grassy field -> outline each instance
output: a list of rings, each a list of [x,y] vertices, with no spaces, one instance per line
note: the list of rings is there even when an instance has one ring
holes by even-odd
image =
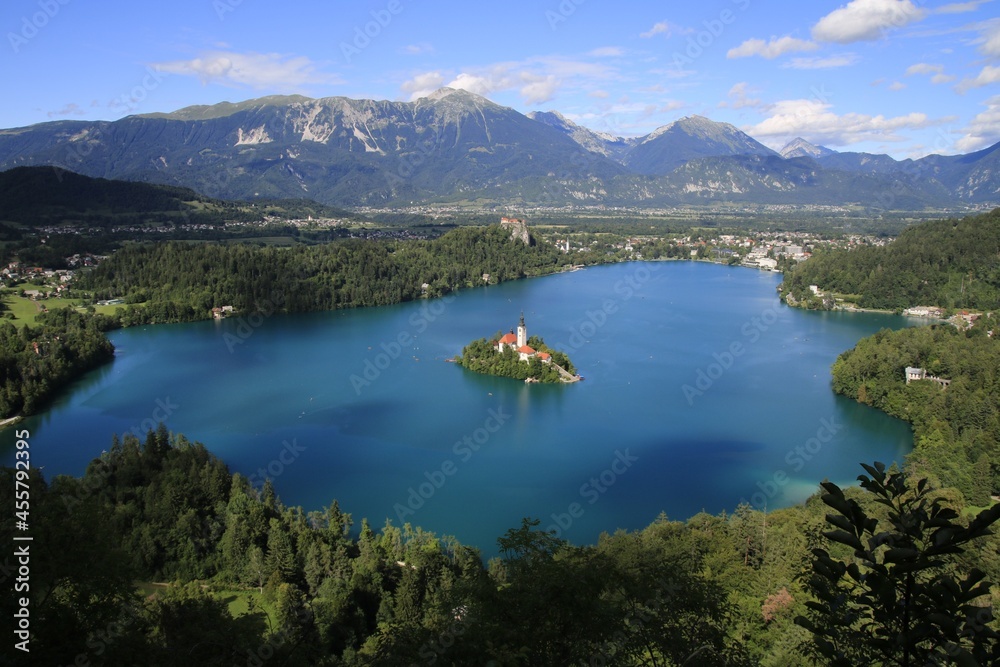
[[[94,309],[96,313],[106,315],[114,315],[117,309],[123,308],[127,308],[128,306],[120,304],[116,305],[95,305]]]
[[[273,606],[257,589],[247,590],[226,589],[211,591],[211,595],[218,600],[226,603],[229,614],[235,619],[251,613],[250,608],[253,607],[252,615],[259,615],[263,620],[265,616],[272,619],[276,618],[276,610]],[[138,592],[144,597],[148,597],[158,593],[162,593],[172,585],[163,583],[141,582],[137,586]]]
[[[0,301],[4,304],[5,308],[1,317],[7,313],[13,313],[14,317],[13,323],[18,326],[35,325],[40,305],[51,310],[64,307],[73,307],[82,312],[84,308],[78,299],[52,298],[42,300],[37,303],[25,297],[18,296],[14,290],[1,290],[0,295]],[[97,313],[107,315],[114,315],[117,309],[131,307],[126,305],[119,304],[117,305],[95,305],[94,309]]]
[[[0,292],[0,300],[4,305],[4,315],[12,312],[15,318],[14,323],[19,326],[23,326],[27,324],[34,324],[36,315],[38,311],[35,303],[29,299],[17,296],[16,293],[9,291]]]
[[[18,326],[34,325],[41,305],[50,310],[65,307],[74,307],[78,305],[78,300],[74,299],[56,298],[45,299],[38,302],[35,302],[28,298],[18,296],[14,291],[6,290],[0,293],[0,297],[5,307],[5,314],[9,312],[14,314],[13,323]]]

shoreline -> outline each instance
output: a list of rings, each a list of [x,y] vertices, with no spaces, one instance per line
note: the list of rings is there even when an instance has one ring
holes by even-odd
[[[4,430],[9,426],[13,425],[19,422],[23,419],[22,415],[18,414],[8,418],[0,420],[0,430]]]

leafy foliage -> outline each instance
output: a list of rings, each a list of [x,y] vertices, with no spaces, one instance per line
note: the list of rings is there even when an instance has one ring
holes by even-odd
[[[822,500],[837,512],[825,518],[835,529],[824,533],[825,538],[852,549],[852,558],[838,559],[823,549],[815,549],[810,587],[818,599],[808,603],[810,614],[797,620],[813,634],[816,653],[835,667],[848,667],[865,664],[906,667],[928,665],[995,665],[1000,658],[1000,635],[987,625],[994,619],[989,601],[990,588],[984,573],[977,569],[962,573],[951,572],[947,566],[971,541],[990,534],[988,527],[1000,518],[1000,504],[982,512],[966,526],[956,522],[959,514],[934,495],[925,478],[911,486],[904,472],[887,473],[883,463],[864,467],[868,474],[859,477],[862,488],[873,495],[882,518],[847,497],[836,484],[824,482]]]

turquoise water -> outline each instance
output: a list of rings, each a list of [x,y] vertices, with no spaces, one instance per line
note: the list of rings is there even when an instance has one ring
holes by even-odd
[[[860,471],[859,462],[900,460],[912,444],[908,425],[831,393],[829,367],[839,353],[880,328],[908,326],[906,318],[885,315],[807,312],[786,308],[776,297],[779,275],[700,262],[618,264],[461,292],[445,299],[359,310],[135,328],[113,332],[116,361],[82,379],[48,410],[18,426],[31,431],[32,463],[46,474],[82,474],[87,462],[109,446],[112,432],[143,431],[161,417],[171,430],[199,441],[257,484],[269,475],[284,503],[318,510],[337,498],[344,510],[379,527],[388,518],[450,535],[493,554],[497,537],[530,515],[574,543],[592,543],[602,531],[646,526],[661,512],[680,520],[700,511],[732,510],[741,500],[772,509],[804,500],[824,478],[850,484]],[[528,332],[568,352],[586,381],[567,386],[535,385],[473,374],[447,361],[470,340],[514,327],[523,308]],[[13,434],[7,430],[3,459],[12,464]]]

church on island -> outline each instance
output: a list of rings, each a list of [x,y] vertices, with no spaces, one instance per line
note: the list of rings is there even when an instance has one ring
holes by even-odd
[[[512,329],[508,334],[497,332],[492,338],[483,338],[470,342],[454,360],[459,365],[474,372],[520,380],[529,383],[572,383],[582,379],[576,372],[575,366],[564,352],[548,347],[539,336],[529,337],[522,311],[516,332]]]
[[[498,353],[503,353],[506,348],[512,348],[517,352],[521,361],[528,361],[532,358],[537,358],[543,363],[551,363],[551,355],[546,352],[540,352],[535,350],[527,344],[528,337],[527,330],[524,320],[523,310],[518,324],[516,336],[513,330],[499,338],[494,344],[494,346]]]

